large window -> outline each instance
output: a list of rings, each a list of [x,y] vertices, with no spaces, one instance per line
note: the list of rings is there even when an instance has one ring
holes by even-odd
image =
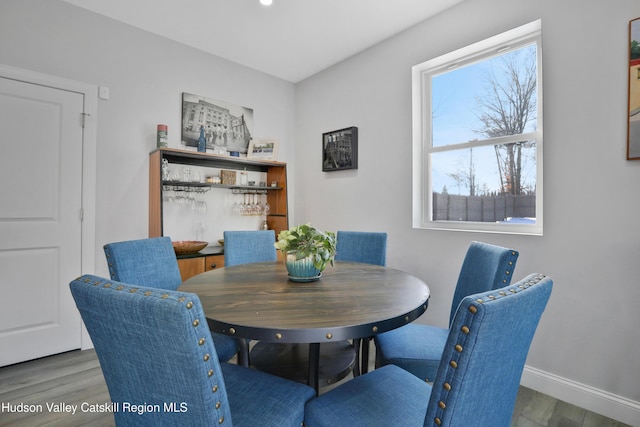
[[[427,228],[532,234],[542,234],[542,116],[541,53],[540,38],[541,24],[539,20],[413,67],[414,176],[413,223],[414,228]]]

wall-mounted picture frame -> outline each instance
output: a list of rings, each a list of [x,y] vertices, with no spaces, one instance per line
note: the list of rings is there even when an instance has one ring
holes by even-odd
[[[627,160],[640,160],[640,17],[629,22],[629,47],[628,112],[628,125]]]
[[[217,153],[228,152],[247,153],[249,144],[252,138],[253,126],[253,109],[188,93],[182,93],[182,128],[181,137],[183,145],[189,147],[197,147],[201,135],[205,137],[206,145],[205,149],[212,150]]]
[[[247,153],[247,157],[250,158],[264,160],[275,160],[277,157],[279,142],[277,139],[257,139],[251,141]]]
[[[349,127],[344,129],[323,133],[322,136],[322,170],[326,172],[341,170],[358,169],[358,127]]]

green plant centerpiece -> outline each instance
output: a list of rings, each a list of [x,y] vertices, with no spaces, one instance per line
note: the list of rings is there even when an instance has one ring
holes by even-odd
[[[329,262],[333,267],[333,262],[336,251],[336,237],[334,232],[324,232],[320,231],[308,224],[293,227],[287,230],[284,230],[279,233],[275,247],[283,253],[290,280],[301,282],[314,281],[319,279],[321,275]]]

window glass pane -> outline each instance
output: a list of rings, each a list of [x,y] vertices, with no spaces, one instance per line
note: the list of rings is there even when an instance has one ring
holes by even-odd
[[[485,146],[431,153],[431,190],[433,194],[433,220],[494,222],[503,221],[508,218],[536,218],[536,145],[534,140],[523,142]],[[505,196],[509,196],[509,206],[504,205]]]
[[[496,137],[532,132],[536,130],[537,105],[537,88],[536,45],[532,44],[521,48],[451,70],[431,77],[431,112],[432,146],[437,147]]]

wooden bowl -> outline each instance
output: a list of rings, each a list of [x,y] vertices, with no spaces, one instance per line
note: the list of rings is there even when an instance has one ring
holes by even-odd
[[[200,241],[175,241],[177,242],[172,242],[174,250],[177,255],[195,253],[205,248],[208,244],[208,242]]]

